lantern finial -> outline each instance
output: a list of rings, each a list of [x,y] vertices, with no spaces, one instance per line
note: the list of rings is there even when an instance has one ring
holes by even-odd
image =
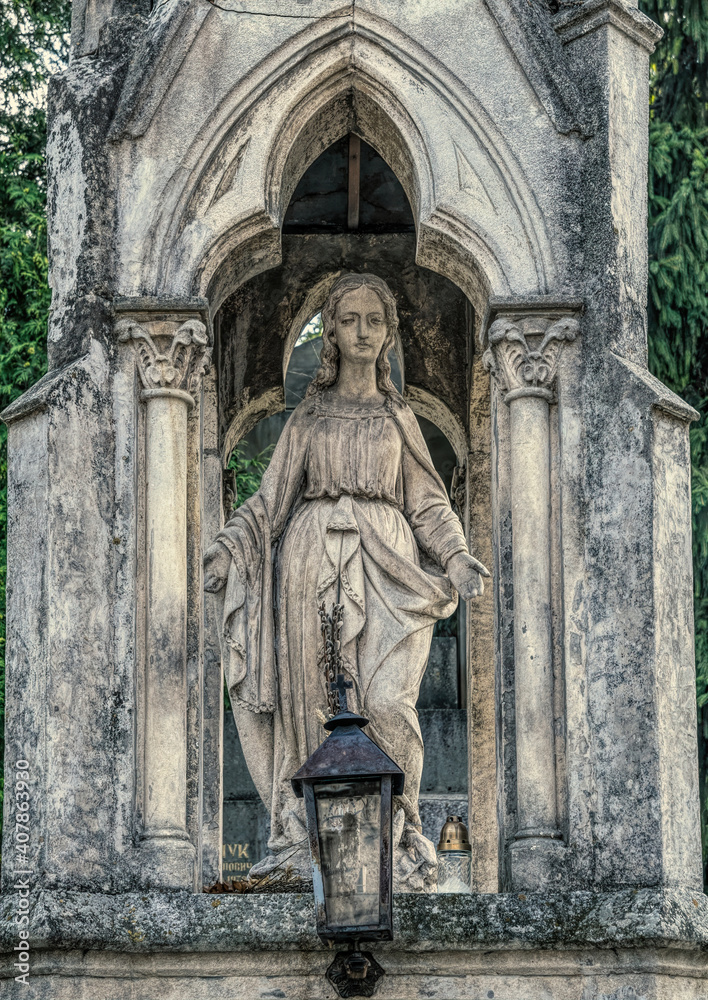
[[[347,696],[346,692],[353,687],[353,682],[345,679],[344,674],[338,673],[336,681],[330,682],[330,690],[338,692],[338,699],[339,705],[338,712],[343,713],[348,711]]]

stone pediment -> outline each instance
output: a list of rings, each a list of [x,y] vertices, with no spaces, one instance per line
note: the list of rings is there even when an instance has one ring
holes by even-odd
[[[224,11],[207,0],[173,0],[157,7],[135,52],[111,131],[112,139],[137,138],[145,133],[200,33],[211,19]],[[591,116],[585,108],[569,68],[563,48],[545,8],[519,0],[483,0],[514,57],[555,128],[561,134],[575,133],[585,137],[592,134]],[[299,15],[305,26],[296,36],[299,42],[293,51],[291,35],[281,46],[284,63],[290,64],[343,39],[362,37],[376,41],[388,50],[390,41],[396,49],[404,41],[405,48],[418,48],[415,42],[385,20],[366,10],[347,6],[338,10],[322,10],[321,18]],[[429,61],[445,55],[432,50],[428,52]],[[356,48],[354,44],[350,58],[353,65],[356,61]],[[503,86],[503,67],[500,67],[499,85]],[[269,62],[277,57],[277,50],[270,53]]]

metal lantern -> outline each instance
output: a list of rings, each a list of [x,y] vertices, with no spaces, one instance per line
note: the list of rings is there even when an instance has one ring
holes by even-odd
[[[392,939],[392,797],[403,793],[404,773],[363,731],[369,720],[347,709],[346,690],[351,685],[340,672],[330,683],[330,706],[340,710],[324,724],[330,734],[291,779],[296,796],[304,797],[312,862],[318,936],[326,943],[349,941],[356,950],[348,956],[338,956],[328,974],[340,995],[371,995],[363,981],[374,982],[383,973],[370,955],[360,955],[357,942]],[[341,609],[335,605],[333,617],[321,615],[330,629],[325,646],[331,676],[338,663],[338,629],[341,625]],[[347,980],[347,984],[335,983],[334,973]],[[331,972],[339,959],[340,968]]]
[[[324,941],[389,940],[392,936],[392,796],[403,794],[404,772],[362,731],[368,719],[344,709],[325,723],[325,728],[331,733],[292,778],[293,791],[300,797],[304,795],[312,863],[318,934]]]

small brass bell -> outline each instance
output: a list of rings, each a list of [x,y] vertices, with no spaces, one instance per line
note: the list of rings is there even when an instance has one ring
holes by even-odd
[[[460,816],[448,816],[446,822],[442,828],[437,849],[438,853],[445,851],[462,851],[471,852],[471,846],[469,842],[467,828]]]
[[[471,893],[471,846],[469,842],[467,827],[459,816],[449,816],[442,828],[437,848],[438,864],[438,893]]]

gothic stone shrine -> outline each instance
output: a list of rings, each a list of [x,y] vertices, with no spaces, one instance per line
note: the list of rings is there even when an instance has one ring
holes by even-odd
[[[405,790],[393,799],[393,940],[374,947],[384,973],[376,995],[391,1000],[707,1000],[708,900],[702,893],[694,682],[688,425],[697,414],[647,372],[646,183],[649,59],[661,30],[631,4],[613,0],[550,4],[520,0],[253,0],[74,0],[70,67],[50,82],[49,146],[50,372],[2,414],[9,430],[6,746],[0,942],[4,996],[66,1000],[323,999],[336,995],[324,974],[333,956],[317,937],[312,893],[203,893],[220,880],[270,870],[286,850],[307,877],[304,815],[288,781],[324,737],[327,703],[317,604],[343,603],[342,658],[354,709],[369,718],[368,733],[405,771]],[[466,820],[472,849],[471,894],[438,894],[434,845],[448,812]],[[255,493],[233,469],[269,465]]]

